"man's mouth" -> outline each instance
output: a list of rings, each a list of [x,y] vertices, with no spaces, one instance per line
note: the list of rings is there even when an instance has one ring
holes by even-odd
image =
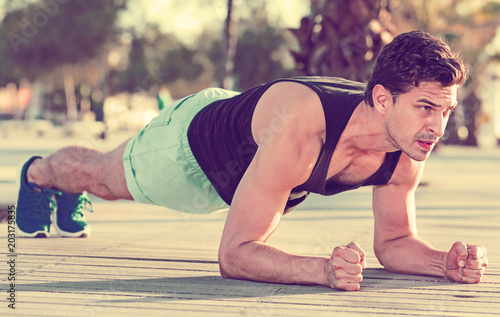
[[[418,142],[421,147],[427,150],[431,150],[434,145],[435,145],[436,141],[429,141],[423,140],[419,140]]]

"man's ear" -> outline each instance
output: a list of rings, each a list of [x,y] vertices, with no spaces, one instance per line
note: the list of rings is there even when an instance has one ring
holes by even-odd
[[[392,108],[393,102],[393,98],[391,94],[383,85],[377,84],[373,89],[372,94],[374,105],[374,106],[380,114],[384,115],[391,106]]]

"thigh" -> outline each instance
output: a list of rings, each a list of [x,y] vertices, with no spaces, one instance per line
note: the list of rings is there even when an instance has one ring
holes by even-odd
[[[123,153],[124,173],[129,192],[136,202],[159,205],[171,209],[193,213],[209,213],[227,208],[227,204],[222,200],[199,166],[190,149],[187,134],[187,130],[193,117],[202,109],[212,102],[226,96],[217,90],[206,90],[165,107],[157,118],[153,119],[148,125],[129,141]]]

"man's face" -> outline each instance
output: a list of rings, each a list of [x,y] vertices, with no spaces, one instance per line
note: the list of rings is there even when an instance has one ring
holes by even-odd
[[[439,82],[422,82],[418,86],[413,88],[408,92],[398,97],[392,107],[386,122],[386,126],[390,141],[411,158],[417,161],[423,161],[427,158],[437,142],[443,135],[451,112],[457,104],[457,86],[443,87]]]

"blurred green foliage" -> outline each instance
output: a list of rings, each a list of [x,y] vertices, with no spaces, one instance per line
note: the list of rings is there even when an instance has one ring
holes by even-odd
[[[117,24],[117,17],[121,10],[127,10],[127,1],[75,0],[39,0],[8,6],[9,10],[0,26],[0,36],[8,41],[0,41],[0,87],[10,82],[18,83],[21,78],[26,78],[32,82],[49,74],[65,64],[80,65],[93,59],[102,61],[107,56],[101,56],[116,48],[125,48],[128,53],[126,67],[117,68],[111,67],[106,70],[105,83],[108,93],[131,92],[143,91],[155,94],[161,86],[173,86],[180,89],[181,93],[190,93],[189,81],[202,81],[197,85],[192,85],[192,89],[196,89],[200,85],[216,85],[221,81],[225,60],[223,48],[223,34],[208,31],[204,33],[196,45],[189,47],[180,40],[181,35],[162,33],[157,25],[146,24],[146,31],[139,33],[132,29],[121,29]],[[270,25],[265,17],[265,2],[260,1],[254,10],[259,11],[260,18],[253,21],[240,21],[236,68],[234,73],[236,89],[245,89],[280,76],[289,76],[294,74],[293,64],[284,65],[282,61],[287,59],[290,37],[286,37],[285,30]],[[125,36],[131,37],[128,43],[121,40]]]
[[[115,22],[119,11],[126,8],[126,2],[93,0],[56,0],[46,0],[33,3],[6,13],[0,28],[0,33],[3,39],[0,51],[3,67],[8,67],[5,74],[10,74],[13,78],[25,77],[32,81],[44,73],[65,64],[73,64],[97,57],[103,46],[113,39],[116,33]],[[2,76],[2,80],[7,79]]]

